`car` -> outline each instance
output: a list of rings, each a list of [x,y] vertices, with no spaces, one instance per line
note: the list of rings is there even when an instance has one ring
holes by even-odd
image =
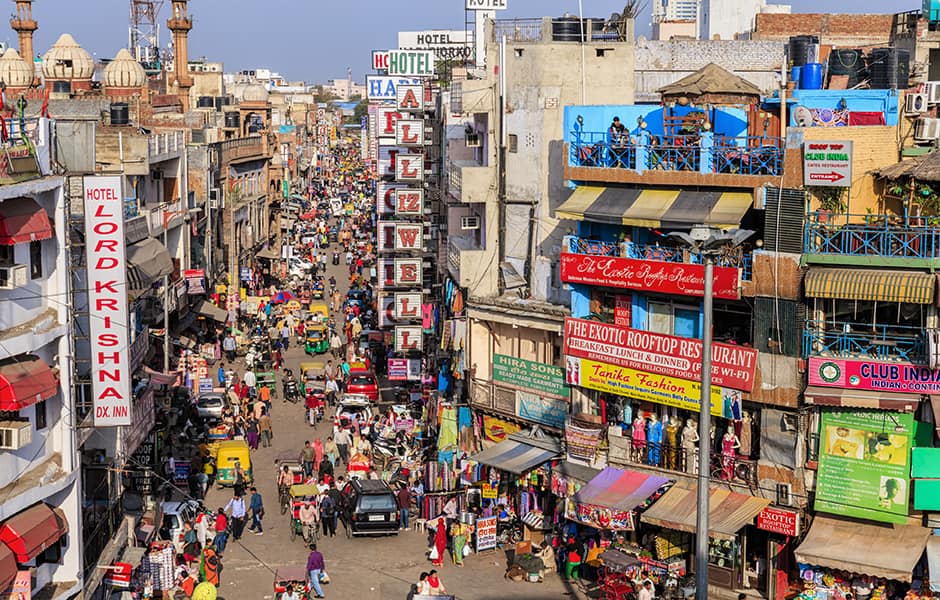
[[[337,407],[334,418],[334,434],[341,429],[347,428],[352,422],[354,418],[360,422],[366,422],[371,423],[374,413],[371,403],[367,397],[359,395],[351,395],[347,393]],[[370,430],[366,428],[362,431],[367,434]]]
[[[379,398],[379,389],[377,380],[374,374],[370,371],[357,371],[351,370],[349,376],[346,386],[346,394],[365,395],[371,402],[378,402]]]
[[[396,495],[386,482],[381,480],[357,479],[352,479],[344,487],[342,491],[347,535],[391,534],[396,536],[399,531],[399,513]]]
[[[199,418],[210,420],[221,420],[223,411],[226,404],[225,394],[222,392],[201,393],[196,402],[197,414]]]
[[[186,521],[193,522],[200,511],[200,505],[195,499],[183,502],[162,502],[160,506],[162,518],[159,534],[160,539],[172,541],[177,553],[182,553],[183,547],[184,529],[183,525]]]

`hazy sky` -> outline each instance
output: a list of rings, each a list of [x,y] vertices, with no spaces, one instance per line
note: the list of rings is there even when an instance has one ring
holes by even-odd
[[[344,77],[347,67],[352,67],[354,79],[361,80],[370,66],[371,50],[397,47],[397,32],[430,29],[464,29],[464,0],[192,0],[188,3],[195,23],[190,38],[190,56],[224,61],[227,72],[262,66],[277,71],[289,79],[302,79],[312,82]],[[39,25],[34,44],[37,52],[44,54],[61,33],[68,32],[88,51],[99,57],[109,58],[128,43],[129,0],[35,0],[33,10]],[[879,0],[791,0],[793,12],[874,12],[915,10],[920,8],[921,0],[901,0],[895,3]],[[578,13],[578,0],[506,0],[510,8],[497,14],[497,18],[519,18]],[[584,17],[606,17],[623,9],[625,0],[583,0]],[[651,0],[647,0],[637,27],[638,34],[648,33]],[[165,0],[160,20],[162,45],[166,45],[168,38],[165,26],[171,1]],[[15,43],[15,34],[8,27],[0,38]],[[8,15],[13,13],[13,0],[0,0],[8,6]]]

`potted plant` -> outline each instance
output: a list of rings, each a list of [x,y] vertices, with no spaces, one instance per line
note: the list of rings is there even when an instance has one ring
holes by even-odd
[[[824,223],[829,222],[831,215],[836,214],[843,213],[846,208],[844,197],[846,192],[846,188],[840,187],[818,186],[811,188],[811,193],[816,197],[819,202],[819,222]]]
[[[925,221],[924,217],[936,217],[940,211],[940,195],[934,187],[926,183],[919,183],[915,185],[911,198],[912,208],[914,208],[914,214],[911,220],[911,225],[923,225]]]

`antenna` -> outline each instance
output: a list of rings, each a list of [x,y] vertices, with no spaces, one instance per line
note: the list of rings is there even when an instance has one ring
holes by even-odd
[[[130,0],[129,50],[148,72],[161,70],[160,41],[159,27],[157,18],[162,8],[164,0]]]

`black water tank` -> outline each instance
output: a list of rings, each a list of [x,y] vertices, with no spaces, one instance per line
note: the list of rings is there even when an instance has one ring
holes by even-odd
[[[816,62],[816,46],[819,42],[818,36],[802,35],[790,37],[787,47],[789,66],[802,66],[808,63]]]
[[[580,20],[576,17],[566,15],[552,20],[552,40],[560,42],[580,42],[582,37],[581,33],[582,24]]]
[[[110,123],[117,126],[124,125],[128,125],[129,121],[129,115],[128,104],[125,102],[116,102],[110,104]]]
[[[210,96],[199,96],[197,102],[197,108],[210,108],[214,106],[214,98]]]
[[[71,85],[70,81],[64,80],[57,80],[52,83],[52,92],[56,93],[69,94],[71,93]]]
[[[828,74],[830,78],[834,75],[848,75],[847,88],[852,88],[868,77],[863,51],[859,49],[833,49],[830,53],[828,61]]]
[[[240,123],[240,117],[238,112],[226,112],[224,119],[224,124],[226,128],[238,128]]]
[[[215,110],[218,112],[222,112],[223,102],[223,98],[222,96],[218,96],[214,98],[214,102]]]
[[[910,56],[909,51],[892,48],[879,48],[873,49],[869,57],[868,67],[871,89],[906,89],[908,85],[910,62]]]

